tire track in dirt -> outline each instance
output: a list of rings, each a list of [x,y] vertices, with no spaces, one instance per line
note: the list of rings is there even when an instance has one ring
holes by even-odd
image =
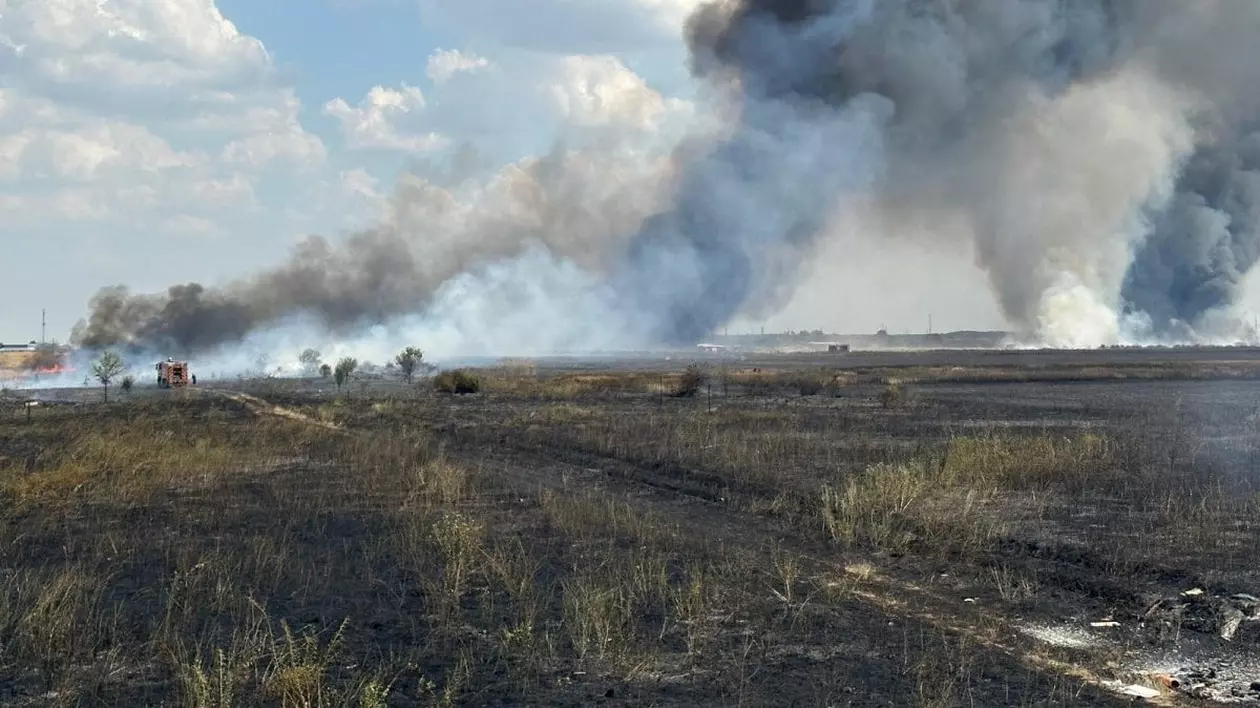
[[[870,563],[851,564],[829,556],[833,553],[781,526],[726,505],[719,497],[664,478],[657,472],[616,458],[568,448],[549,449],[513,443],[501,436],[437,429],[432,431],[436,437],[455,444],[443,446],[446,457],[474,466],[494,465],[503,474],[498,477],[525,494],[546,489],[567,494],[572,478],[606,486],[631,503],[654,514],[696,538],[721,538],[723,542],[737,544],[743,551],[769,560],[769,542],[776,541],[804,565],[805,574],[818,586],[840,583],[850,586],[848,594],[879,614],[900,620],[918,622],[1004,656],[1036,671],[1084,683],[1123,703],[1112,682],[1088,667],[1056,658],[1005,620],[959,607],[957,597],[947,597],[916,584],[882,574]],[[330,424],[242,392],[217,391],[257,416],[274,416],[352,436],[367,432]],[[1165,693],[1145,700],[1146,705],[1171,706],[1189,705],[1177,696]]]
[[[239,404],[252,414],[260,417],[268,415],[287,419],[332,431],[341,432],[348,432],[343,428],[335,424],[319,420],[285,407],[273,404],[255,396],[239,392],[217,390],[213,393]]]
[[[567,491],[573,477],[606,487],[645,510],[654,512],[695,538],[719,537],[769,561],[768,543],[776,541],[795,556],[816,586],[839,582],[852,583],[849,592],[870,607],[890,617],[920,622],[1008,657],[1032,669],[1069,678],[1113,694],[1117,684],[1085,666],[1059,659],[1010,623],[959,603],[959,599],[879,572],[868,562],[848,563],[832,557],[836,552],[804,539],[782,525],[734,508],[705,494],[695,494],[636,465],[616,458],[562,447],[556,457],[548,447],[514,445],[501,440],[473,442],[465,432],[449,450],[479,450],[464,457],[479,464],[491,463],[510,473],[503,476],[516,481],[521,490]],[[1176,706],[1189,705],[1175,695],[1166,693],[1144,700],[1148,706]],[[538,464],[523,464],[530,459]]]

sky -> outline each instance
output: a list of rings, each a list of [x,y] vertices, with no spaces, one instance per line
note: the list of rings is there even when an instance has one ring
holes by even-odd
[[[451,155],[473,149],[482,168],[494,170],[571,142],[625,141],[636,149],[649,143],[664,153],[693,125],[703,121],[681,31],[694,0],[0,0],[0,262],[5,290],[0,316],[0,343],[38,339],[41,308],[48,308],[48,337],[64,341],[98,288],[121,283],[135,292],[155,292],[180,282],[220,283],[281,262],[295,244],[310,233],[335,238],[383,219],[395,184],[406,174],[435,174],[449,168]],[[931,313],[935,331],[1003,326],[983,275],[969,253],[888,242],[875,233],[834,240],[809,269],[809,277],[784,309],[760,320],[733,322],[731,329],[822,329],[851,332],[925,330]]]

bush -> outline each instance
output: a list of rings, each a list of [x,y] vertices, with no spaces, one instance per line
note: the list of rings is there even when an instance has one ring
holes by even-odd
[[[888,408],[898,406],[907,403],[909,398],[908,393],[900,382],[894,380],[888,382],[880,394],[880,403],[884,408]]]
[[[827,380],[821,375],[802,374],[795,381],[798,390],[801,396],[816,396],[823,392],[827,385]]]
[[[677,397],[694,397],[699,391],[706,381],[706,376],[703,370],[697,364],[693,364],[688,366],[681,376],[677,388],[673,394]]]
[[[481,384],[478,376],[463,370],[447,370],[435,377],[434,384],[436,391],[454,394],[471,394],[479,392]]]

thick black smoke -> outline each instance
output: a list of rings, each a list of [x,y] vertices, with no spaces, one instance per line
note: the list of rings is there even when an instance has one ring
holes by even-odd
[[[1204,325],[1202,318],[1239,300],[1245,277],[1260,258],[1260,132],[1250,132],[1197,149],[1178,181],[1176,197],[1155,217],[1152,231],[1137,254],[1126,279],[1123,294],[1129,313],[1147,316],[1154,335],[1187,338]]]

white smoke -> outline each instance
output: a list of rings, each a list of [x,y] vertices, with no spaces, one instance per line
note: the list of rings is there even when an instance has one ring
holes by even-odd
[[[1003,315],[1022,338],[1055,347],[1230,338],[1240,332],[1230,299],[1260,250],[1260,172],[1228,163],[1232,145],[1247,146],[1259,71],[1239,67],[1260,27],[1260,11],[1217,0],[1192,5],[1166,0],[984,0],[936,5],[915,0],[862,1],[732,0],[702,6],[688,27],[696,72],[713,89],[697,113],[721,117],[718,129],[706,123],[671,152],[624,148],[611,124],[599,150],[567,151],[507,168],[487,181],[403,179],[389,221],[336,249],[317,242],[285,266],[212,293],[182,291],[164,299],[113,297],[102,300],[86,330],[89,344],[131,343],[185,345],[225,368],[239,367],[254,351],[316,349],[381,362],[402,346],[419,345],[436,360],[687,343],[734,319],[770,316],[790,300],[808,263],[849,220],[834,218],[837,209],[860,203],[878,217],[858,219],[892,234],[938,239],[966,238],[986,274]],[[1167,229],[1205,211],[1215,213],[1209,249],[1198,231],[1181,240]],[[1185,181],[1185,163],[1216,142],[1202,179]],[[1165,301],[1190,315],[1181,333],[1174,318],[1144,308]],[[1174,288],[1185,280],[1207,294],[1190,303]],[[602,103],[576,101],[571,106],[596,119]],[[1141,284],[1141,308],[1125,293],[1126,281]],[[1172,204],[1190,215],[1181,221],[1161,219]],[[1226,214],[1249,220],[1231,230]]]

